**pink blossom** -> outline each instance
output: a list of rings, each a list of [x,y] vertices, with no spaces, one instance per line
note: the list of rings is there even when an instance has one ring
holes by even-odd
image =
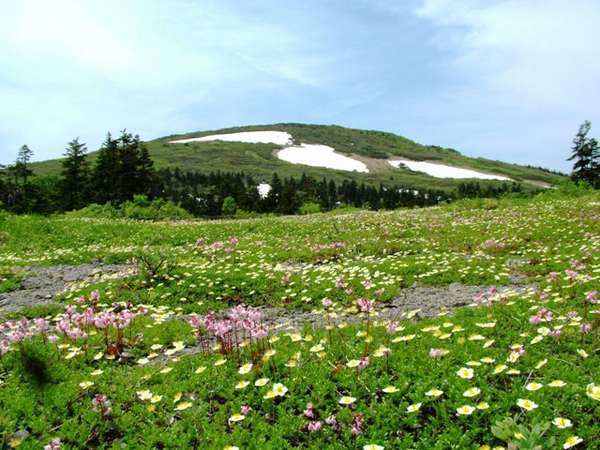
[[[356,302],[361,312],[369,312],[373,311],[374,307],[374,301],[366,298],[360,297]]]
[[[304,411],[305,418],[306,417],[312,419],[316,418],[315,417],[315,413],[313,405],[311,402],[307,403],[306,408]]]
[[[93,410],[100,413],[103,418],[106,418],[110,416],[112,412],[111,402],[107,398],[104,394],[96,394],[92,401]]]
[[[537,315],[534,315],[529,318],[529,322],[532,324],[539,324],[542,320],[542,318],[541,317]]]
[[[586,293],[586,300],[591,303],[594,304],[598,303],[597,292],[596,290],[593,290]]]
[[[331,299],[327,297],[322,299],[322,305],[326,308],[330,307],[333,303]]]
[[[398,326],[397,322],[393,321],[390,321],[387,326],[387,332],[390,334],[394,334],[396,331]]]
[[[246,415],[250,412],[252,411],[252,410],[251,406],[247,405],[242,405],[240,409],[241,413],[241,414]]]
[[[368,356],[364,356],[360,358],[358,368],[361,369],[362,369],[368,366],[369,364],[369,358]]]
[[[61,442],[59,438],[53,438],[48,444],[44,446],[44,450],[60,450],[61,448]]]
[[[356,437],[364,432],[364,418],[363,414],[359,413],[358,413],[354,415],[352,423],[351,432],[352,436]]]
[[[586,334],[590,332],[592,329],[592,328],[591,324],[587,323],[583,323],[580,327],[580,331],[582,334]]]
[[[325,423],[331,427],[334,431],[338,431],[340,430],[340,426],[335,415],[330,415],[325,421]]]
[[[578,272],[571,270],[568,269],[564,271],[570,281],[574,281],[577,277],[578,276]]]
[[[318,432],[321,428],[322,426],[321,421],[311,421],[308,425],[308,431],[311,432]]]
[[[560,329],[554,329],[549,332],[549,334],[550,336],[555,337],[557,338],[561,336],[562,333]]]
[[[430,357],[434,358],[438,358],[443,356],[444,354],[444,350],[437,348],[431,348],[429,354]]]

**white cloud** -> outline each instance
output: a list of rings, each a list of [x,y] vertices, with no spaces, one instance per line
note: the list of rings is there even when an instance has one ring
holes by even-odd
[[[567,168],[566,158],[571,138],[579,123],[586,119],[600,121],[597,106],[600,96],[600,51],[596,43],[600,41],[600,3],[593,0],[533,0],[529,1],[499,0],[425,0],[416,12],[419,17],[433,22],[439,28],[432,41],[449,57],[439,67],[452,73],[453,84],[443,96],[446,103],[472,125],[461,129],[467,133],[481,133],[485,126],[507,128],[508,136],[491,133],[495,142],[479,141],[476,136],[454,137],[456,147],[468,148],[480,154],[482,147],[490,154],[500,154],[501,149],[511,149],[520,161],[531,160],[531,151],[536,150],[544,153],[544,159],[556,167]],[[449,121],[457,120],[450,114]]]
[[[100,2],[81,2],[73,0],[22,0],[4,5],[0,21],[0,94],[3,106],[0,112],[0,142],[10,147],[0,155],[0,162],[8,162],[15,156],[8,153],[26,141],[36,152],[36,159],[59,156],[58,148],[78,133],[95,149],[108,129],[114,131],[126,127],[148,138],[182,131],[187,122],[178,117],[179,112],[193,105],[219,106],[218,92],[234,93],[242,86],[253,89],[269,84],[287,83],[317,88],[321,82],[318,57],[311,54],[310,47],[282,23],[263,15],[245,15],[239,11],[239,5],[211,0],[192,2],[184,0],[165,2],[107,0]],[[197,117],[194,129],[202,128],[210,111],[204,111],[202,117]],[[230,97],[221,101],[232,108]]]

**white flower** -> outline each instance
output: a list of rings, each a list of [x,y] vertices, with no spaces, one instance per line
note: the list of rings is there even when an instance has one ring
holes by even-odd
[[[568,419],[560,417],[555,417],[552,422],[557,428],[562,429],[572,427],[572,421]]]
[[[472,406],[468,405],[464,405],[456,409],[457,413],[457,415],[470,415],[474,412],[476,408]]]
[[[462,367],[464,368],[459,369],[456,373],[460,378],[467,379],[472,379],[474,375],[474,371],[472,370],[474,369]]]

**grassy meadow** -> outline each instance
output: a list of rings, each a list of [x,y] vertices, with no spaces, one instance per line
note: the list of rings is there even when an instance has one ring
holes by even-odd
[[[0,448],[41,449],[60,443],[62,448],[135,449],[270,449],[293,448],[330,449],[509,449],[600,449],[600,307],[597,302],[600,273],[600,196],[593,192],[571,198],[550,192],[530,199],[473,200],[424,209],[211,221],[153,222],[95,219],[68,216],[0,216],[0,292],[12,292],[24,276],[23,267],[99,262],[135,265],[139,273],[125,279],[101,278],[89,283],[74,283],[57,297],[57,303],[8,313],[0,322]],[[480,286],[482,292],[465,306],[424,320],[415,309],[384,320],[378,312],[412,286],[447,286],[453,283]],[[319,314],[328,325],[319,328],[307,322],[295,327],[283,321],[267,327],[262,308],[278,308],[288,317],[309,312]],[[524,288],[499,295],[493,287],[517,284]]]

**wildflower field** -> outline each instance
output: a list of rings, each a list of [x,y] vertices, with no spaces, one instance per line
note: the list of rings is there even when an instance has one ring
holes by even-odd
[[[125,276],[98,276],[91,281],[72,282],[52,300],[12,310],[0,301],[0,448],[45,449],[113,448],[152,449],[270,449],[293,448],[336,449],[600,449],[600,308],[597,291],[600,284],[600,195],[591,193],[576,198],[547,194],[531,199],[471,201],[425,209],[265,218],[231,221],[147,222],[68,217],[0,216],[0,294],[9,296],[27,276],[26,266],[76,265],[97,260],[130,268]],[[472,286],[475,292],[467,301],[431,311],[431,296],[419,304],[405,302],[409,291],[450,286]]]

